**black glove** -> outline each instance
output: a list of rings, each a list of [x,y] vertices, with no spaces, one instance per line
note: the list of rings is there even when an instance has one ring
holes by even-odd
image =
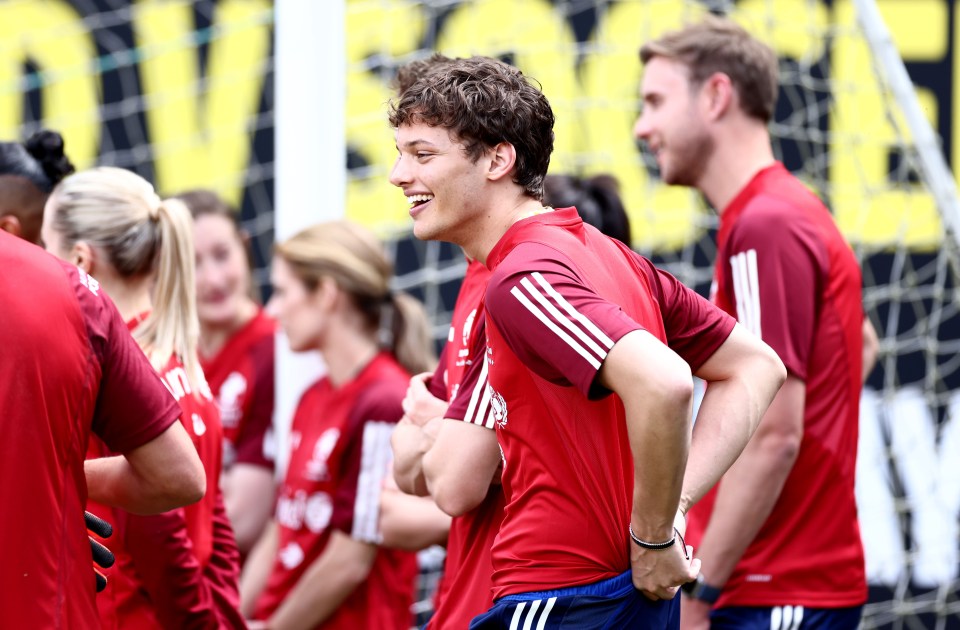
[[[115,557],[111,551],[88,534],[94,563],[103,568],[109,568],[115,563]],[[85,520],[87,529],[101,538],[109,538],[113,532],[112,526],[107,522],[101,519],[89,512],[85,511]],[[107,581],[106,577],[98,570],[94,567],[96,578],[96,590],[99,594],[106,587]]]

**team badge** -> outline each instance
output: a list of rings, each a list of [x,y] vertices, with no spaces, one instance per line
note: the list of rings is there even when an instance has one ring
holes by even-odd
[[[502,430],[507,424],[507,407],[506,402],[502,395],[495,391],[492,387],[488,385],[488,388],[490,396],[490,406],[496,423]]]

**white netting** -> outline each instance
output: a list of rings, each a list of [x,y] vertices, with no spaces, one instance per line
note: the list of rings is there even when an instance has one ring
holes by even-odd
[[[855,21],[852,0],[747,0],[711,3],[715,9],[727,8],[780,52],[783,90],[773,130],[778,155],[825,199],[864,264],[864,306],[881,336],[881,357],[864,394],[858,488],[872,590],[864,627],[933,628],[957,625],[958,513],[960,504],[960,334],[954,241],[946,238],[926,180],[918,173],[915,149],[899,110],[880,81]],[[238,207],[254,239],[259,281],[263,286],[273,235],[273,5],[268,0],[145,0],[10,0],[0,3],[0,138],[19,138],[42,125],[63,131],[70,156],[81,167],[99,163],[130,167],[151,179],[165,194],[196,186],[214,187]],[[641,68],[636,52],[643,41],[703,11],[706,4],[686,0],[347,0],[349,216],[375,226],[390,239],[400,275],[396,284],[423,298],[434,317],[437,340],[443,339],[464,262],[455,247],[412,240],[402,196],[385,181],[395,152],[383,105],[392,96],[390,82],[397,65],[439,50],[449,55],[488,54],[508,59],[541,82],[559,117],[553,172],[611,173],[619,177],[634,226],[634,244],[704,293],[710,283],[716,218],[693,192],[659,186],[653,166],[631,139]],[[952,97],[958,47],[954,42],[954,4],[946,0],[878,1],[917,87],[922,106],[955,155]],[[324,63],[304,59],[305,80],[314,80]],[[426,586],[417,610],[430,609]],[[304,140],[304,152],[313,150],[317,141]]]

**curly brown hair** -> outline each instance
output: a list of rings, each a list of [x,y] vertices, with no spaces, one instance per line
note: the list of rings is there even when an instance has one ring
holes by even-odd
[[[390,105],[389,122],[395,128],[408,124],[422,123],[447,129],[463,144],[466,153],[474,162],[486,151],[502,142],[510,143],[517,150],[513,181],[524,189],[525,194],[541,201],[543,197],[543,181],[548,169],[554,141],[553,127],[555,118],[548,100],[517,68],[486,56],[452,60],[434,71],[425,74]]]

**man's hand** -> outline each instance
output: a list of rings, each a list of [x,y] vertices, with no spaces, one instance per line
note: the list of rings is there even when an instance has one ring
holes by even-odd
[[[405,416],[411,423],[422,427],[434,418],[441,418],[446,411],[449,402],[434,397],[427,388],[427,380],[432,377],[432,373],[420,373],[412,377],[405,397],[402,402],[402,406]]]
[[[695,580],[700,570],[700,560],[693,557],[693,548],[685,545],[683,538],[686,528],[685,514],[678,509],[674,522],[676,540],[673,546],[659,550],[641,548],[631,540],[631,563],[634,586],[650,599],[672,599],[682,584]]]
[[[109,568],[115,563],[115,558],[110,550],[88,534],[88,538],[90,542],[93,560],[95,564],[103,568]],[[105,521],[90,513],[85,511],[85,520],[88,531],[103,539],[109,538],[112,534],[113,530],[111,525]],[[96,591],[99,593],[105,589],[107,582],[106,577],[98,570],[94,567],[96,579]]]

